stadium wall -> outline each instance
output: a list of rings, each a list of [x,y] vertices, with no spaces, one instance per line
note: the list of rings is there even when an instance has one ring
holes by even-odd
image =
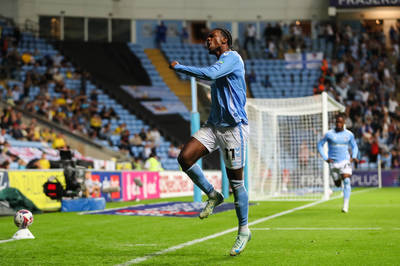
[[[101,196],[108,201],[126,201],[139,199],[164,198],[193,195],[193,182],[181,171],[165,171],[159,172],[137,171],[90,171],[90,179],[99,183],[102,189]],[[47,197],[43,192],[43,184],[47,181],[49,177],[56,177],[65,187],[65,179],[62,169],[51,169],[49,170],[20,170],[0,171],[0,190],[9,187],[17,188],[41,210],[56,210],[61,207],[61,203]],[[378,175],[376,170],[355,170],[351,180],[353,187],[378,187]],[[383,187],[400,187],[400,169],[382,171],[382,183]],[[221,171],[205,171],[205,175],[217,190],[222,190]],[[119,187],[120,190],[109,193],[104,193],[105,189],[110,187]],[[137,187],[137,180],[140,180],[142,187]]]
[[[138,199],[166,198],[182,196],[189,196],[193,195],[193,183],[185,173],[181,171],[164,171],[160,172],[138,171],[88,171],[90,174],[90,179],[100,185],[102,191],[100,196],[93,194],[92,197],[103,197],[108,201],[128,201]],[[56,177],[62,184],[65,189],[66,184],[63,169],[37,170],[18,170],[0,171],[0,190],[9,187],[16,188],[35,204],[40,209],[46,211],[58,210],[61,206],[59,201],[53,200],[46,196],[43,191],[43,185],[51,177]],[[204,171],[207,178],[217,190],[222,190],[221,171]],[[112,187],[119,187],[118,191],[109,189]],[[141,185],[139,188],[137,180],[140,180]],[[107,193],[107,189],[114,192]]]
[[[221,1],[207,0],[202,1],[194,0],[134,0],[87,0],[83,1],[79,0],[2,0],[0,3],[0,12],[5,16],[14,18],[19,23],[23,23],[27,19],[38,22],[39,15],[60,15],[63,10],[66,16],[93,17],[109,17],[110,12],[113,18],[138,19],[192,20],[225,21],[280,20],[307,19],[323,19],[327,18],[328,1],[312,0],[305,0],[301,1],[295,0],[252,0],[251,2],[238,0],[219,0]]]

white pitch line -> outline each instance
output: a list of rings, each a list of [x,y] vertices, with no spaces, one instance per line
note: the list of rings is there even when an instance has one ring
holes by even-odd
[[[295,228],[251,228],[251,230],[277,230],[282,231],[286,230],[291,231],[308,231],[306,230],[315,231],[328,231],[339,230],[337,231],[344,230],[356,230],[354,231],[361,230],[381,230],[383,229],[379,227],[373,228],[375,227],[367,228],[350,228],[352,227],[346,228],[328,228],[324,227],[318,228],[297,227],[293,227]]]
[[[226,234],[237,231],[237,227],[233,227],[235,228],[228,229],[224,231],[214,234],[201,238],[193,240],[162,250],[140,257],[133,259],[121,264],[116,265],[119,266],[123,266],[140,263],[156,256],[163,255],[163,254],[178,250],[183,248],[189,246],[208,240],[213,239]],[[296,211],[308,208],[319,204],[328,201],[322,200],[314,202],[298,207],[285,211],[269,216],[256,220],[248,224],[250,226],[258,224],[278,217],[295,212]],[[377,188],[371,188],[363,190],[354,192],[351,194],[357,194],[365,192],[376,189]],[[328,199],[331,200],[340,198],[343,196],[339,195]]]
[[[13,238],[5,240],[0,240],[0,244],[3,243],[10,242],[15,240],[17,239],[11,239]]]

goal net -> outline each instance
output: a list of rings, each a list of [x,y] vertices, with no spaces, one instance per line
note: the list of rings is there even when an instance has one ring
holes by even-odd
[[[248,165],[249,195],[251,200],[315,200],[329,197],[331,181],[327,164],[323,162],[317,151],[317,144],[325,132],[334,125],[334,116],[339,112],[344,110],[344,106],[337,102],[325,93],[320,95],[298,98],[270,99],[247,99],[246,109],[248,114],[250,131],[248,146]]]

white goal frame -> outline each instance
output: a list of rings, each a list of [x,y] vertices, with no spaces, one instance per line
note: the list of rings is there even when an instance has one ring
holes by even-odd
[[[247,99],[246,110],[249,116],[249,122],[250,132],[248,146],[249,175],[249,194],[250,200],[327,200],[332,192],[330,188],[329,168],[328,164],[319,157],[322,170],[317,168],[309,178],[311,183],[315,182],[317,185],[310,187],[296,187],[296,192],[288,190],[282,182],[283,177],[280,165],[282,163],[279,158],[281,138],[278,118],[285,117],[312,116],[321,116],[322,122],[317,125],[322,127],[317,129],[319,136],[313,136],[313,143],[320,138],[328,131],[329,123],[334,123],[334,115],[345,110],[344,106],[336,101],[325,92],[320,95],[295,98],[269,99],[257,99],[251,98]],[[312,145],[315,147],[310,147],[315,155],[317,151],[316,145]],[[267,174],[261,174],[268,170],[268,177],[265,177]],[[301,178],[307,178],[307,174],[303,174]],[[327,152],[327,144],[323,147]],[[320,166],[314,166],[315,169]],[[317,182],[312,180],[320,180]]]

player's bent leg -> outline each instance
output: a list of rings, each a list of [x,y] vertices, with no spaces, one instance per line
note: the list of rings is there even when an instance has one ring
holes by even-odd
[[[342,212],[347,213],[349,209],[349,203],[351,191],[351,186],[350,175],[344,175],[343,178],[343,182],[344,186],[343,191],[343,205]]]
[[[178,158],[178,162],[179,162],[182,168],[188,175],[191,179],[209,198],[205,207],[199,215],[200,219],[207,218],[213,212],[214,208],[222,203],[224,199],[221,193],[217,192],[214,188],[208,181],[205,176],[202,170],[195,162],[200,158],[205,155],[209,153],[206,147],[197,139],[192,137],[188,143],[184,146]]]
[[[196,164],[197,160],[208,153],[208,149],[195,138],[191,138],[188,143],[186,143],[178,157],[178,161],[181,166],[183,170],[191,179],[202,191],[208,195],[210,193],[214,190],[213,186],[211,185],[205,177],[203,172],[201,168]]]
[[[198,140],[197,139],[192,137],[184,146],[181,151],[178,157],[178,161],[183,171],[184,171],[188,170],[191,166],[197,162],[197,160],[204,156],[208,154],[209,152],[205,146]]]

